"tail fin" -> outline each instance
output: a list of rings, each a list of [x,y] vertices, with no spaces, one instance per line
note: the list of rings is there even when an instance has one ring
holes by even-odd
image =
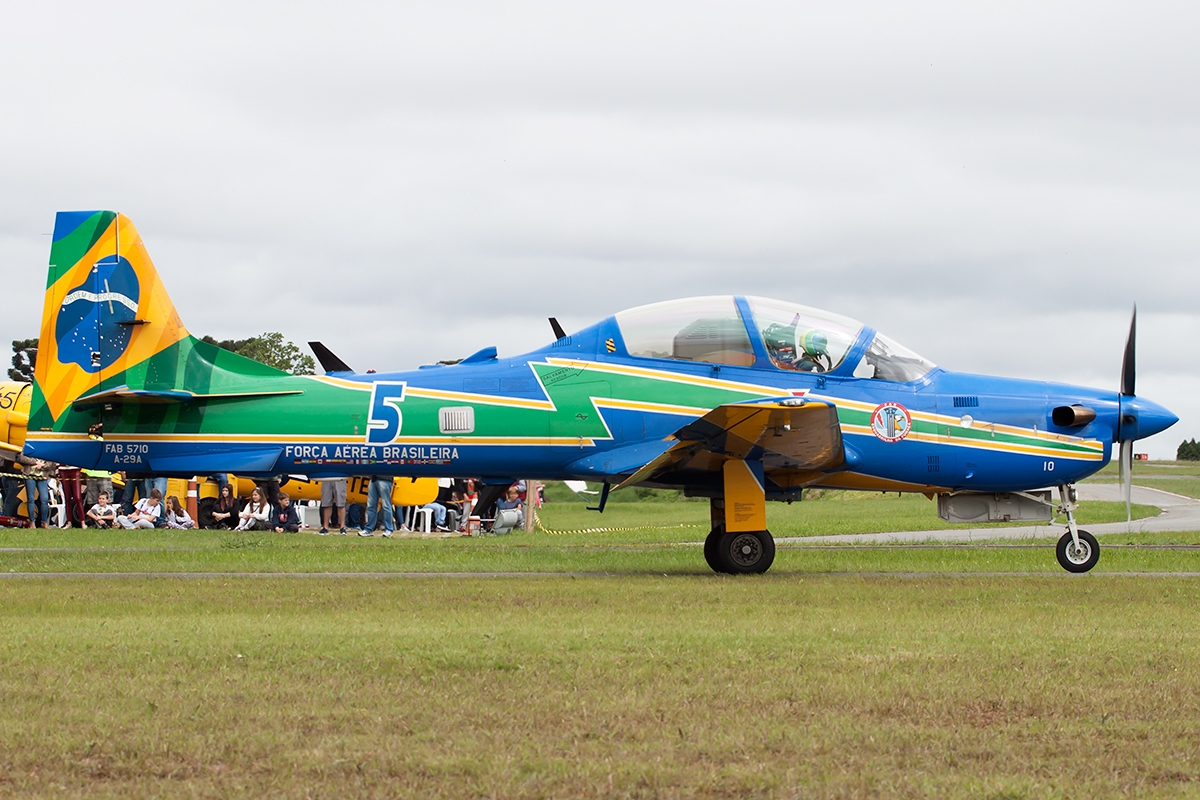
[[[184,327],[135,227],[127,217],[112,211],[59,212],[56,218],[35,373],[28,431],[29,442],[97,438],[101,416],[88,408],[114,402],[179,401],[223,392],[244,393],[247,378],[279,377],[286,374],[194,339]]]
[[[111,211],[59,212],[56,217],[35,372],[35,393],[31,410],[30,430],[52,428],[76,399],[99,390],[127,371],[189,337],[136,230],[127,217]]]

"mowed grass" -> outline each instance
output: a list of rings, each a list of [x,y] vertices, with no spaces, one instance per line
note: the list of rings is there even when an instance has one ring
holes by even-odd
[[[901,579],[770,575],[748,578],[717,577],[332,579],[16,579],[0,581],[0,664],[0,794],[16,796],[575,797],[1176,797],[1200,795],[1200,644],[1197,640],[1200,581],[1174,578],[1077,578]]]

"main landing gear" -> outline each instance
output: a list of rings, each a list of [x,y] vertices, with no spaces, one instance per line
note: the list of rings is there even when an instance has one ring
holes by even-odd
[[[715,572],[731,574],[753,574],[766,572],[773,562],[775,554],[775,543],[769,531],[761,531],[730,533],[725,532],[723,527],[713,529],[705,540],[704,553],[706,562]]]
[[[769,531],[762,530],[727,532],[726,528],[724,499],[715,497],[710,504],[712,528],[704,543],[704,556],[707,563],[714,572],[729,574],[757,574],[766,572],[772,564],[775,556],[775,543]]]
[[[1073,573],[1083,573],[1089,571],[1099,562],[1099,546],[1095,537],[1088,532],[1077,528],[1074,516],[1074,512],[1077,507],[1077,496],[1074,486],[1059,485],[1060,502],[1059,511],[1067,515],[1068,531],[1059,540],[1056,547],[1057,560],[1064,569]]]

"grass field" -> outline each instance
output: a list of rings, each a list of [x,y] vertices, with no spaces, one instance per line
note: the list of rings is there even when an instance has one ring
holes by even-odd
[[[1140,462],[1134,461],[1132,472],[1133,479],[1136,484],[1194,498],[1200,498],[1200,462],[1176,461],[1162,461]],[[1119,469],[1115,463],[1111,463],[1089,480],[1090,482],[1115,483],[1119,481]]]
[[[602,526],[616,530],[453,539],[378,539],[204,532],[0,531],[0,573],[304,573],[311,577],[9,577],[0,584],[0,796],[186,797],[1015,797],[1200,796],[1200,644],[1196,643],[1200,578],[1112,574],[1200,572],[1200,550],[1144,545],[1200,545],[1200,532],[1106,535],[1101,563],[1087,576],[1069,576],[1056,565],[1051,541],[986,546],[886,547],[781,546],[770,575],[739,578],[712,575],[696,545],[708,528],[706,502],[614,502],[602,517],[558,496],[543,515],[550,530]],[[921,497],[836,494],[770,510],[775,533],[935,528],[934,505]],[[320,577],[324,573],[529,573],[521,577]],[[1123,505],[1100,503],[1084,508],[1091,521],[1124,517]]]
[[[924,579],[769,576],[748,579],[647,576],[585,579],[309,579],[10,580],[1,582],[0,794],[53,796],[678,797],[928,797],[1177,797],[1200,795],[1200,647],[1195,638],[1200,582],[1180,579],[1080,578]]]

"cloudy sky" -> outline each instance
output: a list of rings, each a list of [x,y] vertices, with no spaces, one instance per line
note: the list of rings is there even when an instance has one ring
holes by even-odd
[[[573,330],[628,306],[699,293],[763,294],[826,308],[870,323],[946,368],[1116,388],[1131,306],[1139,307],[1139,393],[1170,407],[1182,422],[1137,449],[1170,458],[1181,438],[1200,436],[1200,90],[1200,6],[1190,3],[624,3],[273,3],[7,3],[0,61],[0,252],[5,276],[0,341],[36,335],[55,210],[111,207],[133,218],[190,331],[230,339],[277,329],[297,343],[319,338],[356,369],[402,369],[496,345],[502,354],[517,354],[550,341],[549,315]]]

